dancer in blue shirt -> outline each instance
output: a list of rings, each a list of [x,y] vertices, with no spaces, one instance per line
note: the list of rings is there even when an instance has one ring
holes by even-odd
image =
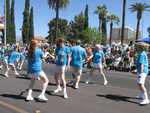
[[[138,76],[137,80],[138,86],[140,90],[140,94],[138,96],[141,100],[139,104],[141,105],[145,105],[150,103],[149,98],[148,100],[148,95],[147,90],[145,86],[145,81],[148,74],[148,64],[149,66],[147,53],[146,51],[148,50],[149,46],[148,44],[141,42],[139,43],[137,43],[136,46],[137,50],[136,50],[138,55],[137,57],[137,61],[136,65],[137,69],[137,78]]]
[[[20,55],[18,51],[19,51],[19,46],[15,46],[14,48],[14,52],[13,50],[9,56],[7,56],[9,57],[4,59],[7,60],[6,62],[8,65],[7,69],[4,75],[7,77],[9,77],[8,73],[11,67],[14,71],[16,76],[17,75],[18,77],[19,74],[16,69],[16,66],[20,58]]]
[[[74,88],[77,89],[79,88],[79,83],[81,78],[83,66],[83,64],[87,56],[86,51],[85,49],[80,46],[81,42],[80,40],[77,40],[76,45],[71,48],[71,71],[75,76],[76,81],[75,79],[75,81]]]
[[[25,49],[23,48],[21,48],[19,52],[20,56],[20,57],[17,68],[18,70],[22,70],[22,67],[26,58],[25,55]]]
[[[68,46],[67,48],[64,44],[64,39],[62,38],[58,38],[57,41],[57,46],[55,50],[55,62],[56,66],[55,79],[57,85],[57,89],[53,91],[55,92],[53,93],[57,93],[62,90],[61,86],[60,85],[60,81],[62,81],[63,85],[63,90],[64,98],[67,99],[68,97],[66,89],[66,85],[65,74],[66,66],[69,67],[70,61],[70,52],[68,48]]]
[[[26,100],[28,101],[33,100],[32,94],[32,90],[36,79],[40,78],[41,81],[42,79],[43,84],[43,88],[41,93],[38,97],[39,100],[46,101],[48,100],[45,95],[45,92],[47,88],[49,81],[47,77],[42,68],[42,61],[43,55],[44,55],[42,50],[39,48],[39,44],[41,44],[36,40],[35,39],[31,41],[29,50],[28,55],[28,72],[31,76],[31,81],[29,85],[28,96],[27,94]]]
[[[90,73],[88,80],[85,82],[88,83],[89,82],[91,78],[90,77],[91,76],[93,75],[93,71],[98,70],[102,76],[104,80],[104,85],[107,85],[108,82],[105,75],[103,71],[103,61],[105,61],[104,54],[102,50],[101,45],[97,44],[95,45],[95,49],[93,53],[93,57],[91,57],[92,59],[93,64],[93,68],[91,69]]]

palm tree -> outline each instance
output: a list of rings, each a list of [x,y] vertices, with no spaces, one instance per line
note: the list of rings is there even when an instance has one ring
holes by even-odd
[[[150,11],[149,7],[150,9],[150,5],[148,5],[145,3],[134,3],[136,4],[132,4],[130,8],[131,12],[137,12],[137,21],[136,34],[136,41],[138,39],[139,35],[140,22],[142,17],[143,12],[146,11]]]
[[[49,9],[50,8],[51,8],[55,10],[56,14],[56,19],[55,17],[56,21],[55,25],[56,23],[55,28],[55,40],[57,38],[58,34],[58,26],[59,14],[59,10],[63,8],[67,7],[67,5],[68,5],[70,1],[68,0],[48,0]]]
[[[108,22],[106,20],[108,13],[107,7],[104,5],[100,5],[98,6],[97,7],[97,8],[95,12],[94,13],[98,15],[99,19],[99,32],[102,33],[103,37],[104,41],[103,39],[104,43],[104,45],[107,38],[106,22]]]
[[[113,14],[112,14],[108,16],[108,20],[110,23],[110,31],[109,44],[111,47],[112,37],[112,31],[114,23],[117,24],[121,21],[120,20],[119,17]]]
[[[121,45],[123,45],[124,39],[124,31],[125,25],[125,21],[126,7],[126,0],[123,0],[123,3],[122,8],[123,6],[122,15],[122,22],[121,35]]]
[[[108,13],[107,9],[105,5],[101,5],[97,6],[97,8],[95,12],[94,13],[98,15],[99,19],[99,32],[102,32],[102,23],[103,19],[107,17],[107,13]]]

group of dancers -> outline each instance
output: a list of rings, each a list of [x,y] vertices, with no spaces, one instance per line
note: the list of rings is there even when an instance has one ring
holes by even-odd
[[[6,48],[3,48],[5,47],[1,45],[0,50],[0,69],[3,69],[4,66],[6,69],[5,73],[4,74],[5,77],[9,77],[9,74],[8,73],[11,68],[14,72],[17,77],[19,75],[18,70],[21,70],[25,60],[26,55],[25,54],[25,50],[24,48],[20,48],[18,44],[17,43],[14,47],[13,45],[9,51],[6,50]]]
[[[107,85],[108,83],[106,76],[103,71],[103,66],[105,63],[105,55],[103,52],[102,46],[99,44],[95,44],[94,48],[86,48],[86,49],[80,46],[81,42],[80,40],[74,41],[69,45],[65,45],[65,41],[63,37],[59,38],[58,38],[56,42],[55,55],[50,55],[51,58],[54,59],[55,63],[55,72],[56,70],[54,77],[56,84],[57,88],[54,91],[54,93],[59,93],[57,92],[63,91],[63,96],[66,100],[68,98],[68,94],[66,84],[65,74],[67,70],[68,71],[70,72],[74,75],[73,80],[73,87],[76,89],[80,88],[79,87],[79,83],[82,76],[83,66],[86,63],[89,68],[90,72],[87,79],[86,83],[88,83],[91,78],[93,74],[93,71],[98,70],[100,75],[102,75],[104,81],[104,85]],[[43,59],[46,59],[48,54],[47,51],[48,46],[44,48],[44,52],[42,48],[41,50],[41,45],[42,45],[41,41],[35,38],[33,39],[32,39],[28,49],[27,58],[28,63],[27,68],[28,75],[29,75],[31,79],[30,83],[28,87],[28,93],[26,97],[26,101],[30,101],[34,100],[33,96],[32,94],[34,85],[36,80],[41,80],[43,84],[42,91],[40,95],[39,94],[38,99],[43,101],[47,101],[48,99],[45,95],[46,90],[49,82],[49,80],[44,71],[42,65]],[[138,43],[137,45],[136,43],[137,59],[137,71],[133,70],[132,73],[136,72],[138,76],[138,81],[137,81],[140,91],[140,95],[137,97],[141,100],[139,104],[144,105],[149,104],[149,101],[147,91],[145,87],[145,80],[148,74],[148,61],[147,52],[148,45],[144,43]],[[1,60],[2,62],[2,58],[5,63],[7,68],[6,69],[5,76],[8,77],[8,72],[11,67],[14,71],[17,76],[19,73],[17,72],[16,65],[17,63],[18,69],[21,69],[24,61],[25,59],[25,52],[20,52],[19,47],[20,46],[15,46],[14,50],[9,56],[6,60],[5,56],[3,59],[3,54],[1,54]],[[1,53],[3,53],[2,47],[1,49]]]
[[[65,40],[62,38],[58,38],[56,42],[55,57],[54,55],[55,61],[55,69],[56,71],[54,77],[56,84],[57,88],[54,91],[54,93],[59,93],[57,92],[63,91],[63,95],[66,100],[68,98],[68,94],[67,92],[65,75],[66,71],[70,71],[75,77],[74,78],[73,84],[75,89],[78,89],[79,87],[79,83],[82,75],[83,65],[85,61],[90,62],[88,61],[93,61],[93,65],[94,67],[95,68],[91,69],[91,74],[93,73],[94,69],[98,69],[99,71],[102,75],[104,79],[104,85],[107,85],[108,82],[104,73],[103,74],[102,61],[104,57],[104,54],[101,49],[102,49],[100,45],[98,44],[95,45],[95,48],[93,53],[92,55],[92,52],[90,56],[87,55],[87,50],[80,46],[81,43],[79,39],[75,42],[73,42],[71,47],[65,45]],[[41,78],[39,79],[43,81],[43,88],[42,92],[39,97],[40,101],[41,100],[47,101],[48,100],[45,95],[45,93],[48,83],[49,82],[47,77],[42,68],[42,59],[44,58],[44,54],[42,50],[38,47],[40,47],[40,43],[36,40],[32,40],[29,48],[28,55],[28,73],[32,75],[31,84],[30,82],[28,94],[26,100],[33,100],[32,94],[32,90],[36,79]]]

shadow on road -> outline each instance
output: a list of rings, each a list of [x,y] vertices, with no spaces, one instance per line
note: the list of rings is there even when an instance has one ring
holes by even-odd
[[[73,81],[69,82],[66,84],[66,86],[71,88],[74,89],[75,89],[74,86],[75,85],[71,82]],[[56,83],[50,83],[47,85],[52,86],[57,86]],[[61,85],[60,83],[61,87],[63,87],[62,83]]]
[[[21,96],[28,92],[28,89],[24,89],[26,90],[22,90],[19,95]],[[34,92],[41,92],[41,89],[33,89]]]
[[[4,74],[0,74],[0,76],[4,78],[5,77],[6,78]]]
[[[1,94],[0,96],[6,98],[8,98],[20,100],[25,100],[26,98],[20,95],[10,94]]]
[[[32,78],[22,75],[21,76],[17,76],[16,78],[21,79],[30,80]]]
[[[56,86],[56,83],[49,82],[48,86],[49,85],[52,86]]]
[[[103,97],[107,99],[108,99],[119,102],[120,101],[132,103],[136,104],[140,104],[137,102],[129,100],[131,99],[138,99],[134,97],[122,96],[123,95],[118,95],[108,94],[106,95],[100,94],[95,95],[99,97]]]
[[[28,92],[28,89],[26,89],[22,91],[21,90],[20,94],[16,95],[17,94],[0,94],[1,97],[14,99],[19,100],[26,100],[26,97],[23,95]],[[59,95],[55,93],[52,91],[46,91],[46,95],[47,94],[51,96],[55,96],[63,98],[63,95]],[[41,92],[41,90],[39,89],[33,89],[34,92]],[[39,100],[35,98],[35,100],[38,102],[42,102],[40,101]]]
[[[47,94],[51,96],[55,96],[63,98],[63,95],[59,95],[55,93],[53,92],[55,91],[46,91],[46,95]]]

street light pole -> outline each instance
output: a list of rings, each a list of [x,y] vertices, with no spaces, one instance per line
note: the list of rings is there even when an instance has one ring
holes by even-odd
[[[5,16],[6,12],[6,0],[4,2],[4,19],[5,17],[4,24],[4,45],[6,48],[6,14]]]

